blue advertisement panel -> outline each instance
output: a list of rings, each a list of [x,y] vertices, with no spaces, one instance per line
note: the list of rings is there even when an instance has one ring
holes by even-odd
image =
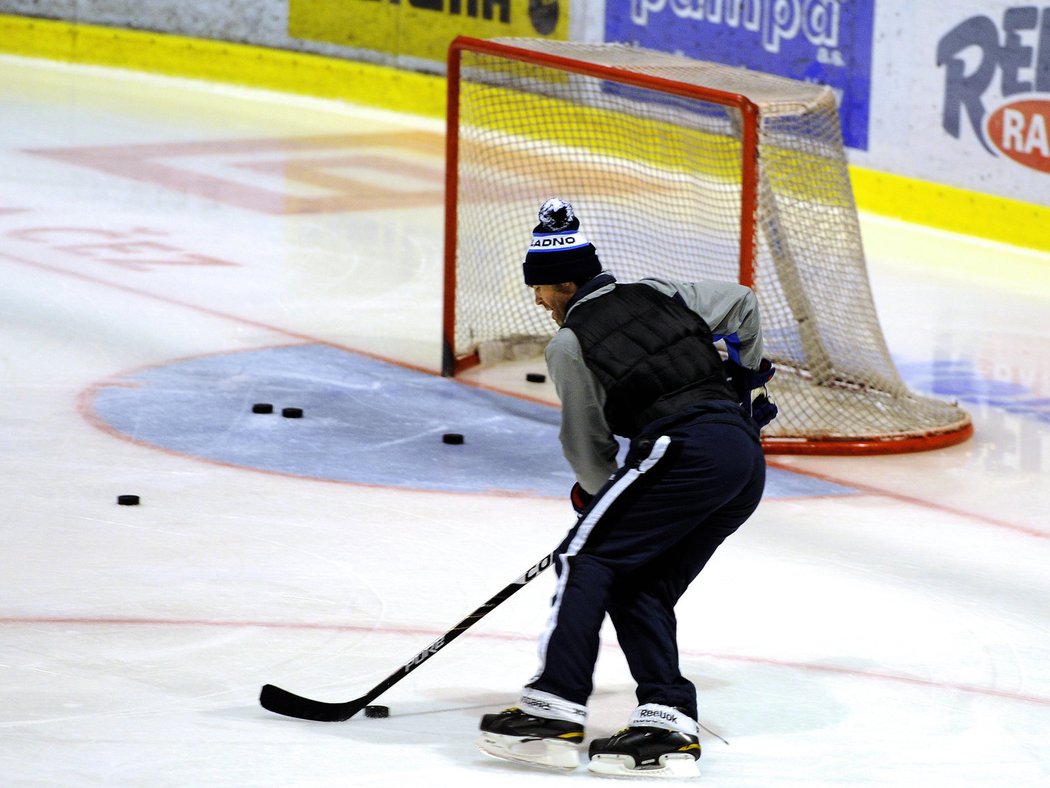
[[[630,44],[827,85],[837,94],[845,145],[856,149],[867,150],[872,56],[873,0],[606,0],[605,41]]]

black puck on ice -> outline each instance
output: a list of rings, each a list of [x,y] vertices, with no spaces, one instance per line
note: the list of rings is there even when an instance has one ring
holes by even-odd
[[[140,502],[140,497],[137,495],[132,495],[128,494],[126,495],[118,495],[117,500],[118,505],[128,506],[133,505],[138,505]]]
[[[546,381],[546,376],[541,373],[526,373],[526,380],[529,382],[538,383],[542,383]]]
[[[369,718],[387,718],[389,715],[389,707],[382,705],[369,705],[364,708],[365,716]]]
[[[464,441],[464,435],[457,433],[447,433],[442,436],[442,441],[447,444],[456,445],[462,444]]]
[[[273,412],[273,405],[269,403],[255,403],[252,407],[252,412],[258,414],[269,414]]]
[[[286,407],[282,409],[282,416],[286,418],[302,418],[303,414],[303,410],[301,408],[293,407]]]

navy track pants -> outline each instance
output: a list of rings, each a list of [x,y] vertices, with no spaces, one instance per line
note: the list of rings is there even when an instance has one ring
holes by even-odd
[[[765,484],[765,463],[755,427],[734,408],[692,411],[656,422],[632,443],[625,462],[601,490],[558,548],[555,567],[559,576],[547,627],[540,640],[540,668],[527,686],[585,706],[593,688],[593,673],[598,654],[600,629],[608,612],[637,687],[637,703],[676,706],[697,720],[696,690],[680,672],[675,604],[727,536],[733,533],[756,510]]]

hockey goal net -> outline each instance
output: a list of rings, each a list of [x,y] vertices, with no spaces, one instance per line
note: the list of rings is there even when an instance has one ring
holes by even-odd
[[[575,206],[605,268],[623,282],[653,275],[684,280],[733,280],[755,289],[763,317],[765,353],[779,369],[770,387],[781,415],[762,432],[767,451],[783,453],[889,453],[934,448],[964,441],[972,431],[969,416],[954,404],[915,395],[905,386],[886,348],[872,299],[833,93],[826,87],[626,45],[519,39],[455,39],[449,55],[443,372],[451,376],[475,364],[540,354],[556,327],[522,281],[521,265],[539,205],[549,196],[563,197]]]

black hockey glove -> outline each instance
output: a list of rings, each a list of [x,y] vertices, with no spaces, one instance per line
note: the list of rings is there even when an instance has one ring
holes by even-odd
[[[760,429],[775,419],[778,414],[779,410],[775,402],[764,393],[755,397],[751,404],[751,417],[757,424]]]
[[[594,496],[583,489],[579,482],[576,482],[571,489],[570,494],[570,499],[574,509],[577,514],[582,514],[593,499]]]
[[[751,393],[753,389],[764,387],[776,372],[776,368],[769,359],[762,358],[758,370],[752,371],[727,358],[724,362],[728,380],[742,408],[761,428],[765,426],[777,416],[778,408],[774,401],[770,399],[765,391],[752,401]]]

